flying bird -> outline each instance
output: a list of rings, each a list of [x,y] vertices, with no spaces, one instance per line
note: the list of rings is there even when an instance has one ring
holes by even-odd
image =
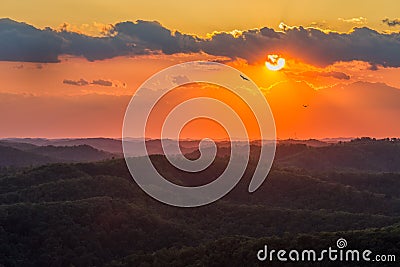
[[[243,80],[250,81],[249,79],[241,74],[240,75],[240,76]]]
[[[304,108],[308,108],[309,105],[303,105]]]

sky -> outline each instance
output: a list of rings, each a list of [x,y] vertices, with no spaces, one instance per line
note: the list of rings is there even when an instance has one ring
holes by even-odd
[[[236,68],[256,83],[269,103],[275,119],[278,138],[324,138],[370,136],[379,138],[400,136],[400,126],[397,119],[400,115],[400,19],[397,11],[400,7],[398,1],[245,1],[234,4],[230,1],[204,1],[195,3],[188,1],[64,1],[17,1],[3,0],[0,12],[0,80],[0,137],[42,137],[53,138],[76,137],[120,137],[125,110],[131,98],[142,83],[157,72],[175,64],[195,60],[216,61]],[[225,132],[215,123],[196,121],[182,131],[182,138],[224,137]],[[275,72],[265,67],[269,55],[276,55],[286,61],[283,68]],[[203,85],[180,89],[195,97]],[[211,97],[224,89],[208,90]],[[158,133],[155,129],[149,136],[156,138]]]

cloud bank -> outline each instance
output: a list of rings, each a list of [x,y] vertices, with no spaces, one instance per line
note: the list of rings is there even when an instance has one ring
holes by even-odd
[[[211,55],[228,57],[233,60],[240,58],[252,64],[264,58],[269,53],[279,53],[286,54],[318,66],[326,66],[336,62],[358,60],[368,62],[373,66],[400,67],[400,33],[381,33],[365,27],[355,29],[349,33],[325,32],[315,28],[293,27],[287,27],[281,32],[267,27],[232,33],[224,32],[215,32],[208,39],[175,31],[166,28],[157,22],[139,20],[135,22],[130,21],[117,23],[102,37],[95,37],[62,29],[58,31],[50,28],[39,29],[25,23],[18,22],[8,19],[0,19],[0,60],[7,61],[46,62],[53,63],[59,61],[59,56],[64,54],[83,57],[90,61],[107,59],[119,56],[159,54],[194,53],[203,52]],[[389,26],[398,22],[387,20]]]

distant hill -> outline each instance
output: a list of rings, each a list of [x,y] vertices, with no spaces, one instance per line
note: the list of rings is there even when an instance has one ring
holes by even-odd
[[[9,141],[3,140],[5,141],[0,141],[0,145],[8,147],[12,147],[24,151],[33,149],[38,146],[30,143],[18,142]]]
[[[80,139],[55,140],[48,143],[49,145],[58,146],[71,146],[88,145],[94,148],[112,153],[122,153],[122,145],[121,140],[114,139],[108,138],[84,138]]]
[[[0,145],[0,167],[12,166],[16,167],[20,167],[60,162],[83,162],[98,161],[113,158],[114,154],[96,149],[88,145],[56,147],[54,146],[37,146],[30,144],[9,142],[11,143],[3,142]]]
[[[0,141],[0,143],[3,143],[8,146],[12,146],[20,149],[33,148],[36,146],[48,146],[61,147],[74,146],[87,145],[99,150],[122,156],[123,151],[122,148],[122,142],[120,139],[104,138],[89,138],[67,139],[53,139],[31,138],[8,138]],[[162,154],[164,153],[159,139],[147,139],[146,143],[149,155],[158,154]],[[198,148],[199,140],[184,140],[179,142],[183,153],[187,153],[192,152]],[[140,139],[128,139],[125,141],[130,152],[130,156],[142,156],[144,155],[137,152],[141,141]],[[166,139],[165,142],[167,147],[171,147],[172,143],[177,141]]]
[[[304,140],[290,139],[286,139],[288,140],[280,140],[276,143],[281,144],[302,144],[313,147],[319,147],[328,146],[329,144],[330,143],[314,139]]]
[[[113,154],[103,151],[94,148],[88,145],[64,146],[56,146],[51,145],[47,146],[42,146],[34,148],[30,152],[50,157],[57,160],[61,162],[83,162],[96,161],[113,158]]]
[[[15,166],[17,167],[22,166],[39,165],[43,164],[56,162],[55,160],[47,156],[42,155],[24,151],[17,149],[13,147],[0,145],[0,167],[5,166]]]
[[[275,164],[282,166],[287,166],[303,168],[309,170],[350,170],[395,172],[400,171],[400,140],[376,140],[365,138],[363,139],[357,139],[350,142],[340,143],[322,147],[317,147],[299,146],[295,147],[291,146],[285,146],[279,147],[275,160]]]
[[[0,140],[0,143],[4,143],[13,144],[15,147],[21,144],[19,148],[25,147],[30,145],[41,146],[69,146],[88,145],[94,148],[115,154],[122,154],[122,141],[119,139],[105,138],[101,138],[55,139],[31,138],[9,138]],[[289,139],[285,140],[279,140],[277,144],[303,144],[314,147],[326,146],[330,144],[340,142],[335,140],[323,141],[314,139],[304,140]],[[147,139],[146,142],[149,154],[163,154],[163,152],[160,139]],[[184,154],[192,152],[198,148],[199,140],[180,140],[179,144]],[[132,152],[132,156],[143,156],[135,153],[139,144],[142,141],[139,139],[127,138],[125,142]],[[219,147],[228,147],[231,142],[221,140],[217,142]],[[171,146],[174,141],[175,140],[165,139],[166,146]],[[260,143],[256,141],[251,143],[254,145]],[[234,143],[241,144],[240,140]]]
[[[319,171],[336,170],[354,170],[384,172],[400,171],[400,141],[396,139],[391,139],[376,140],[368,138],[362,138],[346,142],[329,143],[313,139],[307,140],[279,140],[277,146],[274,164],[283,167],[287,166]],[[56,139],[52,140],[40,139],[10,139],[0,141],[0,145],[14,148],[23,152],[30,152],[23,157],[26,165],[58,162],[82,162],[102,160],[114,157],[122,157],[122,149],[121,140],[102,138],[91,138],[87,139]],[[199,157],[198,140],[184,140],[179,143],[182,152],[189,158],[195,158]],[[151,139],[146,141],[147,151],[151,155],[164,153],[160,140]],[[143,156],[139,151],[140,140],[127,140],[129,156]],[[225,141],[217,142],[219,157],[230,156],[230,143]],[[258,149],[257,142],[252,142],[252,157],[256,157]],[[172,148],[175,141],[166,139],[166,148]],[[39,160],[36,155],[45,156]],[[175,149],[169,153],[179,153]],[[20,166],[21,161],[17,161],[16,166]],[[241,146],[240,141],[234,144]],[[26,159],[33,157],[32,162]],[[11,163],[11,159],[7,159],[7,163]]]
[[[9,138],[2,141],[17,143],[21,143],[30,144],[38,146],[50,146],[48,145],[57,146],[71,146],[88,145],[94,148],[112,153],[122,153],[122,147],[121,140],[108,138],[94,138],[62,139],[55,139],[33,138]]]
[[[17,143],[22,143],[35,145],[37,146],[48,145],[48,143],[50,139],[42,138],[5,138],[0,141],[4,142]]]

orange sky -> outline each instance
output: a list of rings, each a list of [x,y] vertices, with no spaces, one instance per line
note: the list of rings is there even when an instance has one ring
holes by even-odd
[[[276,123],[278,138],[317,138],[371,136],[380,138],[400,136],[400,125],[398,121],[400,114],[400,67],[376,67],[365,61],[355,59],[339,61],[323,65],[304,60],[312,51],[287,50],[277,47],[275,52],[286,59],[286,66],[278,71],[268,70],[264,64],[268,54],[275,51],[255,53],[256,59],[251,62],[241,58],[230,60],[222,52],[220,56],[207,54],[203,52],[118,56],[107,59],[91,61],[76,55],[61,55],[59,63],[50,63],[11,61],[0,61],[0,137],[46,137],[50,138],[73,137],[121,137],[123,116],[129,100],[137,89],[145,80],[159,71],[175,64],[195,60],[218,60],[238,69],[257,84],[270,104]],[[367,8],[365,4],[357,5],[358,1],[344,1],[349,8],[341,10],[332,7],[334,2],[319,3],[314,6],[305,1],[282,1],[282,5],[272,4],[279,13],[263,17],[259,10],[247,20],[239,16],[237,21],[224,13],[219,21],[212,14],[209,21],[199,18],[194,10],[187,11],[196,18],[192,21],[187,18],[176,19],[176,11],[167,16],[167,12],[152,11],[152,5],[140,5],[131,17],[116,4],[116,11],[106,15],[100,12],[110,5],[102,2],[84,4],[93,7],[86,17],[79,10],[69,18],[69,9],[78,6],[72,1],[62,13],[49,5],[48,10],[54,12],[52,16],[38,13],[31,14],[15,1],[7,1],[0,12],[0,16],[26,21],[40,27],[47,25],[55,28],[63,22],[69,23],[69,30],[98,35],[95,31],[108,23],[126,20],[149,19],[161,21],[164,26],[205,37],[213,31],[228,31],[227,35],[241,34],[233,29],[244,30],[265,26],[279,30],[278,25],[283,21],[288,24],[318,27],[324,30],[349,31],[356,26],[366,26],[382,32],[398,32],[398,28],[384,26],[381,19],[388,17],[395,19],[394,9],[383,5]],[[216,123],[209,124],[204,121],[197,121],[183,130],[182,137],[187,138],[211,137],[223,138],[225,133]],[[168,110],[168,105],[188,97],[195,97],[207,92],[196,90],[194,85],[191,91],[178,91],[172,102],[159,108],[159,114]],[[226,101],[236,108],[246,122],[251,119],[245,108],[228,96]],[[294,9],[301,3],[318,11],[309,16]],[[208,92],[215,97],[223,98],[223,89],[210,88]],[[157,136],[157,126],[148,132],[150,136]],[[255,126],[248,121],[249,130],[254,132]],[[398,5],[396,0],[387,4]],[[241,14],[238,7],[233,12]],[[174,9],[175,3],[168,8]],[[161,122],[159,116],[155,121]],[[265,4],[260,2],[259,7]]]
[[[202,55],[181,56],[146,56],[134,58],[118,58],[102,61],[90,62],[80,58],[68,58],[57,64],[46,64],[7,62],[0,62],[2,89],[0,101],[0,120],[2,124],[2,137],[86,137],[95,136],[120,137],[123,117],[127,105],[134,92],[149,76],[166,67],[181,62],[207,57]],[[275,118],[278,138],[311,138],[365,136],[385,137],[390,136],[398,136],[400,129],[397,119],[400,113],[398,108],[386,109],[387,103],[393,99],[393,87],[400,87],[400,81],[396,78],[399,72],[396,68],[374,71],[368,70],[369,64],[361,62],[339,63],[321,69],[298,62],[293,62],[289,59],[284,69],[276,72],[270,71],[263,65],[249,65],[240,61],[230,63],[256,82],[268,100]],[[222,131],[218,126],[206,127],[203,123],[201,127],[192,124],[192,132],[186,128],[184,138],[204,136],[211,133],[210,129],[215,129],[214,137],[222,139]],[[113,81],[113,87],[95,85],[77,86],[62,83],[66,79],[75,80],[84,79],[90,81],[98,79]],[[348,81],[330,77],[320,77],[306,71],[328,72],[333,71],[342,71],[352,77]],[[379,103],[374,103],[374,99],[379,99]],[[194,90],[193,97],[199,94]],[[304,109],[303,104],[310,106]],[[357,84],[361,81],[366,84]],[[208,129],[203,132],[199,129]]]

